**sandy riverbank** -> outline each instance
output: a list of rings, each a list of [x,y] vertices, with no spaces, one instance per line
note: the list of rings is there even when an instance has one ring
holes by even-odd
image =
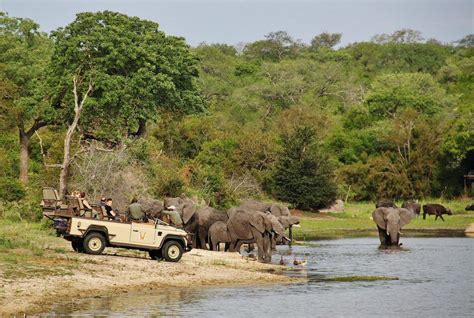
[[[159,262],[149,259],[144,252],[131,252],[111,249],[106,251],[106,255],[94,256],[67,252],[50,264],[41,264],[48,267],[49,274],[57,266],[64,262],[73,262],[78,265],[66,271],[58,270],[58,274],[41,275],[39,269],[36,277],[15,277],[5,278],[1,275],[0,286],[3,291],[0,295],[0,308],[1,316],[31,314],[47,312],[53,303],[70,300],[80,297],[96,297],[102,295],[118,295],[132,291],[147,291],[160,288],[198,286],[202,285],[280,283],[292,282],[291,278],[281,275],[283,267],[277,265],[263,264],[252,260],[244,259],[237,253],[228,253],[194,250],[184,255],[182,260],[178,263]]]

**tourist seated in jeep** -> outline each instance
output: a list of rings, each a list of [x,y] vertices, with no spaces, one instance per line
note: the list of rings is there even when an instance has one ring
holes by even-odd
[[[80,195],[79,199],[81,200],[82,204],[83,205],[85,209],[89,210],[93,210],[92,206],[89,204],[85,197],[86,197],[86,196],[85,192],[81,192]]]
[[[129,218],[134,221],[147,221],[147,219],[140,204],[138,203],[136,198],[133,198],[126,212]]]
[[[112,205],[112,198],[108,198],[105,203],[105,204],[104,208],[108,218],[111,220],[115,220],[117,217],[117,213],[113,210]]]

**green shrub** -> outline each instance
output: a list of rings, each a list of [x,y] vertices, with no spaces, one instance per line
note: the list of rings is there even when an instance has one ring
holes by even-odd
[[[314,131],[308,127],[299,128],[292,134],[283,138],[283,150],[277,163],[272,180],[273,186],[273,192],[276,197],[281,200],[292,203],[296,208],[312,210],[326,206],[336,198],[337,193],[337,189],[334,178],[334,172],[331,164],[326,156],[319,152],[314,142]]]
[[[2,177],[4,178],[0,178],[0,200],[7,201],[17,201],[23,198],[25,198],[24,197],[26,193],[24,188],[22,184],[18,180],[10,178],[8,178]]]

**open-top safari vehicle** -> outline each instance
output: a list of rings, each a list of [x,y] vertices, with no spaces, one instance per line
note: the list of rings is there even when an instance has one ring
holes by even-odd
[[[137,222],[129,220],[124,214],[119,220],[109,219],[104,207],[92,204],[93,210],[86,210],[79,198],[67,196],[65,200],[61,200],[56,190],[52,188],[43,188],[43,198],[42,203],[43,215],[54,222],[54,227],[59,235],[71,242],[73,249],[77,252],[100,255],[106,247],[118,247],[148,251],[152,259],[176,262],[180,260],[184,252],[191,251],[192,238],[186,231],[179,229],[157,219],[147,222]]]

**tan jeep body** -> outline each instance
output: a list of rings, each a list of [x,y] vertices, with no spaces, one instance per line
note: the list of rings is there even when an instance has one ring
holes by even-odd
[[[136,248],[148,250],[159,249],[167,239],[173,239],[181,241],[185,250],[189,249],[190,242],[188,242],[187,233],[183,230],[167,225],[148,223],[140,223],[136,222],[126,223],[107,221],[76,217],[72,217],[68,236],[80,238],[84,237],[91,231],[103,233],[106,238],[108,246]]]

